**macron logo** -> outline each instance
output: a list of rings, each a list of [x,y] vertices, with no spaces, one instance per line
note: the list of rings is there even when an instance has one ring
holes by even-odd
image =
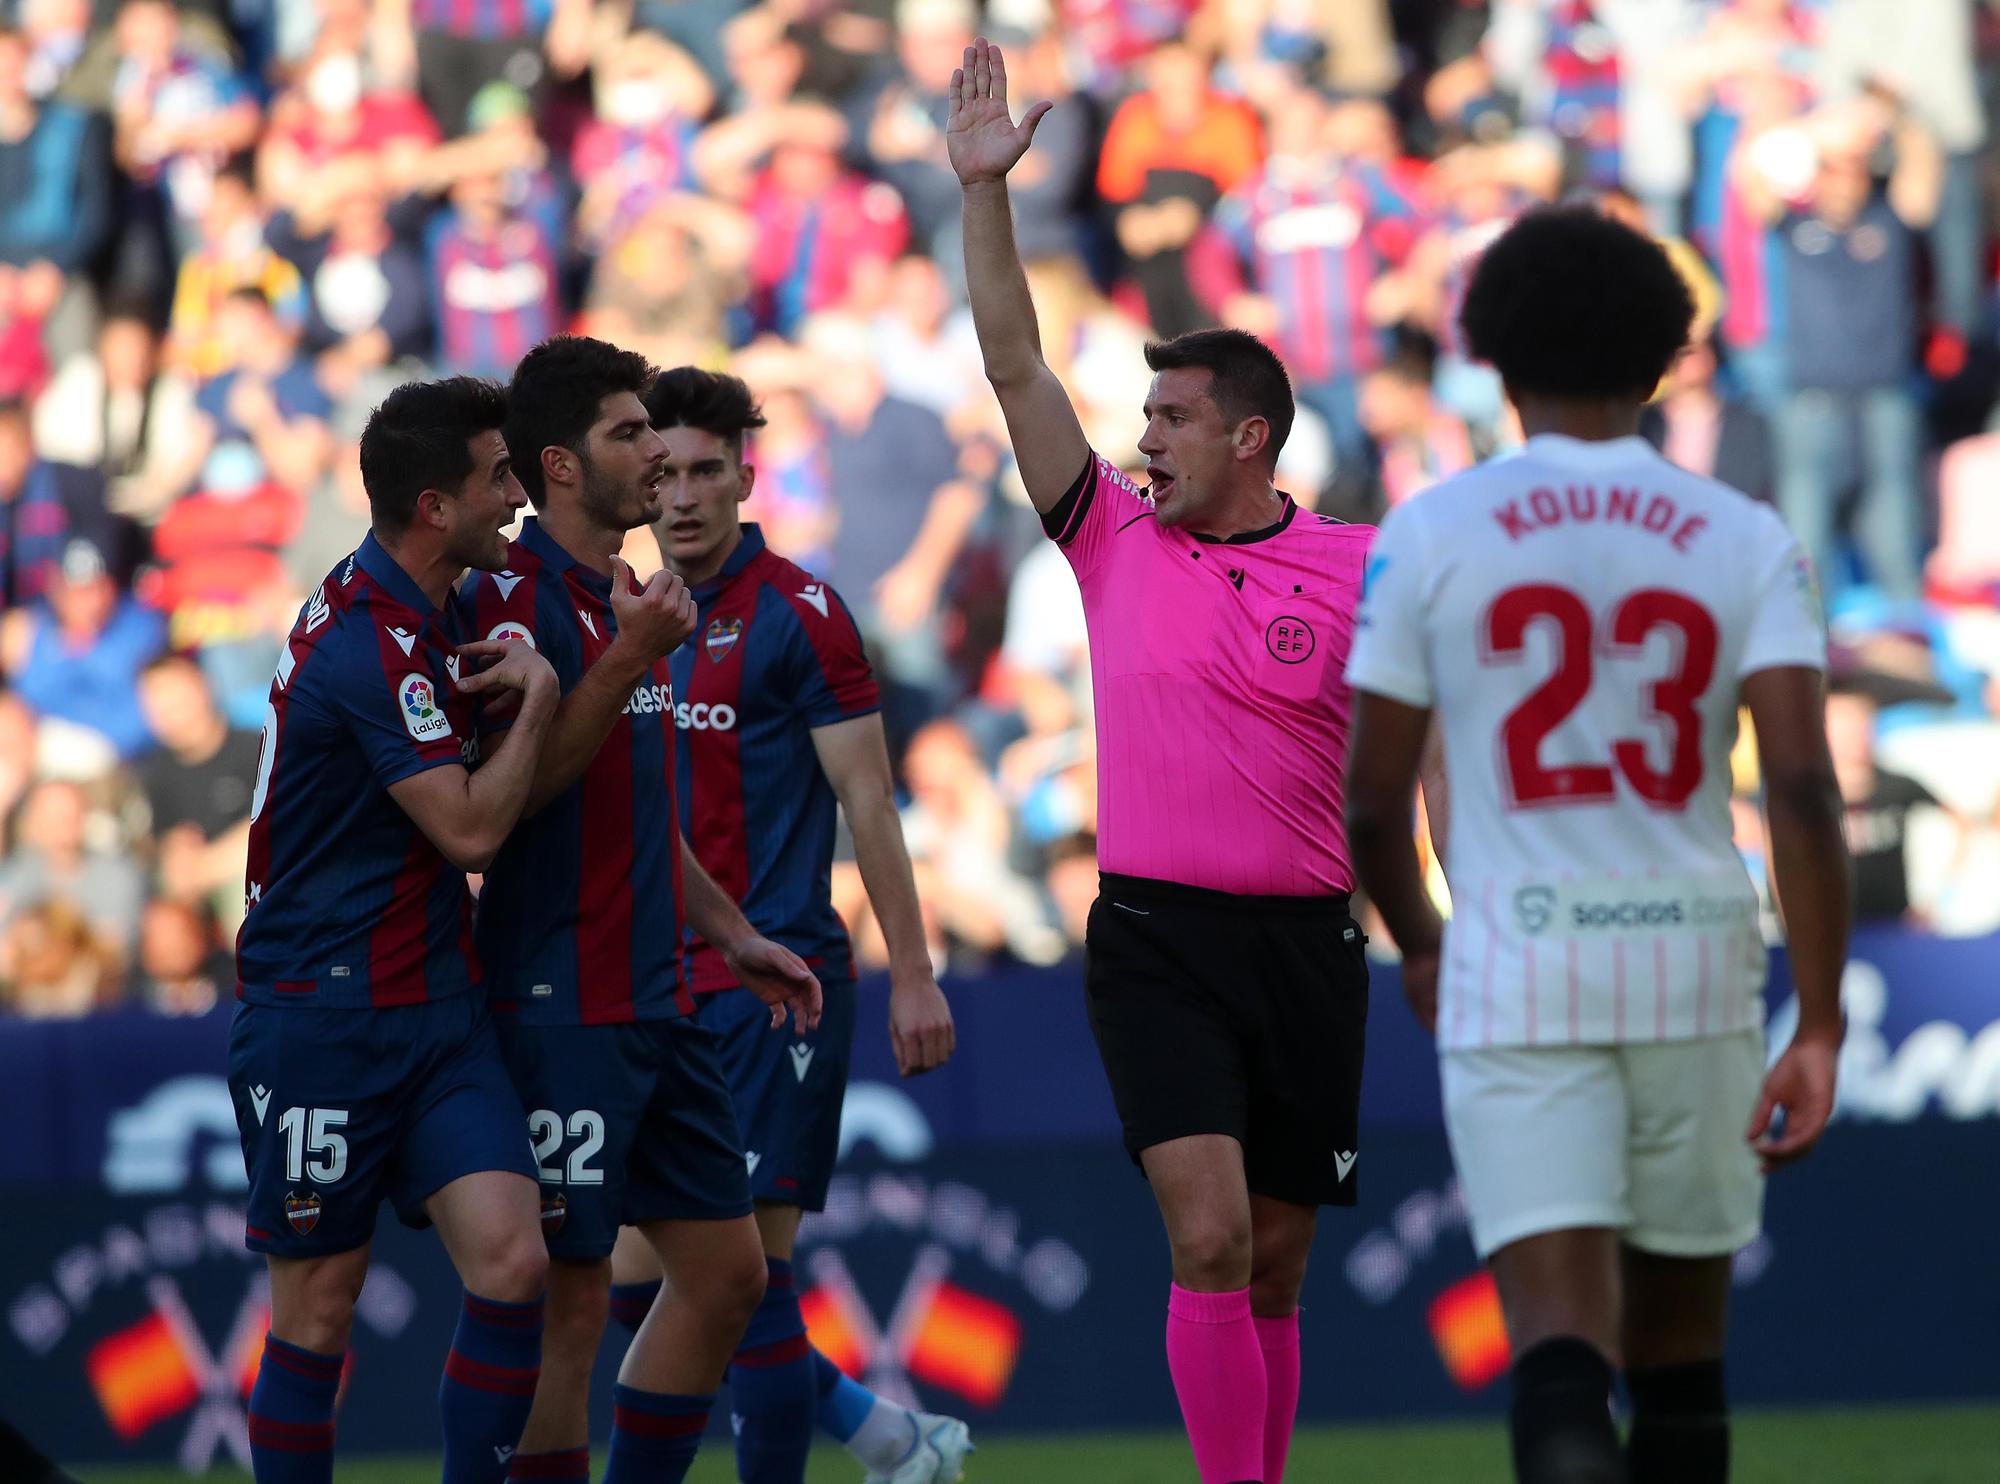
[[[817,1049],[810,1045],[793,1045],[789,1049],[797,1080],[802,1083],[806,1076]]]
[[[829,617],[829,604],[826,590],[822,584],[814,583],[803,589],[798,596],[809,604],[824,618]]]
[[[588,631],[593,639],[599,637],[592,616],[587,612],[579,608],[576,611],[581,622]]]
[[[406,657],[412,655],[416,637],[414,633],[398,627],[392,627],[388,629],[390,635],[396,642]]]
[[[761,1152],[750,1151],[745,1154],[749,1174],[754,1175],[761,1160]]]
[[[492,575],[491,579],[502,601],[509,600],[513,591],[522,579],[522,575],[507,570]]]
[[[506,1465],[514,1455],[516,1451],[515,1446],[495,1445],[493,1451],[497,1462],[502,1465]]]
[[[261,1126],[265,1121],[271,1094],[269,1089],[261,1085],[250,1088],[250,1096],[258,1122]]]
[[[1357,1152],[1336,1152],[1335,1161],[1338,1181],[1345,1181],[1357,1160]]]

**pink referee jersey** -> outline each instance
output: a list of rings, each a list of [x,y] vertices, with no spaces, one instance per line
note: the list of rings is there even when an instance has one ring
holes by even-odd
[[[1079,579],[1088,624],[1097,724],[1099,781],[1099,864],[1103,871],[1249,895],[1318,896],[1353,890],[1341,806],[1352,694],[1343,678],[1372,530],[1301,511],[1289,498],[1273,525],[1223,540],[1160,527],[1148,499],[1109,461],[1094,453],[1074,486],[1043,520]]]

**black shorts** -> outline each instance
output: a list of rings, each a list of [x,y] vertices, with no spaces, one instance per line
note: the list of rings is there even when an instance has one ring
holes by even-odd
[[[1250,1192],[1306,1205],[1353,1205],[1356,1198],[1357,1123],[1368,1001],[1365,939],[1343,896],[1304,898],[1242,896],[1106,872],[1088,921],[1086,983],[1089,1015],[1131,1155],[1178,1137],[1225,1134],[1242,1144]]]

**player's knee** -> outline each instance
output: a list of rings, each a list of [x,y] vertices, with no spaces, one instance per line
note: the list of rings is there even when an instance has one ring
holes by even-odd
[[[1173,1242],[1173,1264],[1175,1281],[1183,1287],[1206,1291],[1219,1291],[1244,1288],[1251,1277],[1251,1237],[1248,1229],[1226,1221],[1202,1221],[1179,1233]]]
[[[329,1261],[300,1274],[296,1282],[273,1285],[271,1332],[286,1342],[322,1354],[335,1354],[346,1350],[355,1307],[366,1276],[366,1264]]]
[[[718,1275],[715,1293],[718,1310],[732,1323],[746,1325],[764,1298],[767,1286],[768,1268],[761,1246],[750,1244],[732,1258]]]
[[[547,1284],[550,1262],[539,1228],[495,1235],[478,1258],[474,1272],[466,1274],[466,1286],[483,1297],[502,1302],[526,1303],[542,1297]]]

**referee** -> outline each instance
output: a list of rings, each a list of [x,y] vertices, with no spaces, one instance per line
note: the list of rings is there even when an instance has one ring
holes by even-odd
[[[1290,386],[1278,358],[1253,336],[1230,330],[1199,331],[1146,349],[1153,377],[1139,444],[1151,490],[1143,492],[1089,446],[1063,387],[1041,358],[1035,314],[1012,234],[1006,175],[1027,149],[1047,102],[1012,124],[1000,49],[979,40],[951,81],[947,143],[962,190],[968,288],[987,374],[999,398],[1028,495],[1080,581],[1089,630],[1098,739],[1101,890],[1087,928],[1089,1013],[1130,1151],[1150,1182],[1165,1223],[1174,1267],[1166,1334],[1167,1358],[1203,1484],[1281,1480],[1300,1386],[1297,1303],[1320,1205],[1352,1205],[1368,978],[1341,822],[1350,693],[1342,679],[1371,531],[1303,512],[1271,482],[1294,412]]]

